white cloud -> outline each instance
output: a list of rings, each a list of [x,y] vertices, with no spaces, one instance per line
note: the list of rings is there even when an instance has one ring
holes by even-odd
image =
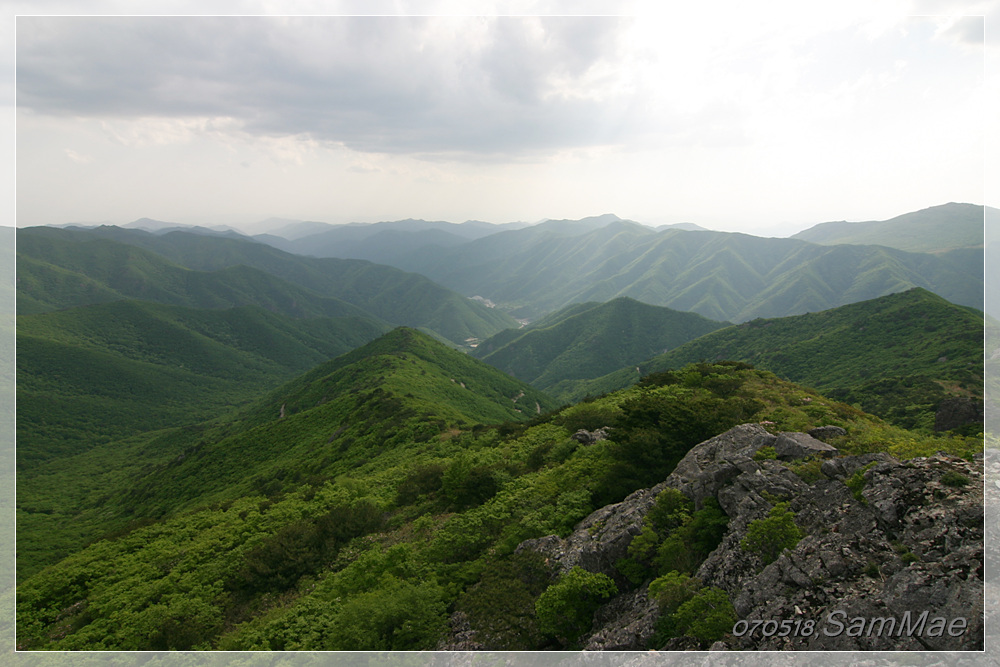
[[[72,161],[78,164],[91,164],[95,159],[89,155],[85,155],[78,153],[72,149],[68,148],[65,151],[66,156]]]

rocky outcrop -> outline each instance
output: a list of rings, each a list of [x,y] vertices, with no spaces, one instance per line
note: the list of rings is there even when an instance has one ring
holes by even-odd
[[[591,445],[599,441],[606,440],[611,427],[602,427],[593,431],[588,431],[584,429],[580,429],[571,436],[571,438],[584,445]]]
[[[814,438],[828,443],[833,439],[845,436],[847,435],[847,431],[841,427],[830,425],[818,427],[808,430],[808,434]]]
[[[763,446],[774,447],[783,436],[816,459],[834,454],[818,439],[805,434],[772,435],[760,424],[744,424],[693,447],[664,482],[590,514],[565,540],[552,536],[524,542],[518,548],[539,551],[565,571],[576,565],[614,577],[622,592],[598,611],[592,631],[581,640],[587,649],[631,650],[673,648],[648,645],[660,611],[642,587],[635,588],[616,571],[614,563],[624,556],[660,490],[676,488],[700,505],[713,496],[730,519],[725,537],[695,572],[704,585],[726,590],[741,621],[777,621],[726,637],[713,650],[981,650],[984,642],[983,463],[941,454],[902,462],[886,454],[827,458],[818,467],[822,474],[803,478],[790,468],[796,464],[770,459],[755,461],[752,456]],[[804,537],[770,563],[740,546],[752,521],[766,517],[777,502],[787,502]],[[780,621],[793,630],[777,637]]]
[[[800,459],[812,456],[826,458],[831,458],[839,453],[836,448],[808,434],[802,433],[780,433],[773,446],[778,458],[782,460],[791,460]]]
[[[935,414],[935,422],[934,429],[939,432],[958,428],[967,424],[977,423],[982,424],[984,420],[984,405],[982,401],[964,397],[953,397],[944,400],[939,404]]]
[[[515,551],[532,550],[545,556],[550,564],[557,566],[560,572],[567,572],[575,566],[579,566],[589,571],[603,573],[613,578],[620,587],[628,585],[627,580],[615,569],[615,563],[626,556],[628,547],[633,537],[641,531],[643,519],[655,501],[657,488],[635,491],[623,501],[597,510],[577,525],[573,533],[563,540],[554,535],[527,540],[519,545]]]

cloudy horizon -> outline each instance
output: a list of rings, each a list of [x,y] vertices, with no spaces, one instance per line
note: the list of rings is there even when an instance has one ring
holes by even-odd
[[[987,205],[983,173],[986,150],[984,63],[984,19],[979,16],[911,16],[927,3],[894,4],[895,13],[846,12],[815,18],[745,11],[709,14],[598,16],[19,16],[17,20],[17,225],[107,222],[122,224],[144,217],[180,223],[248,229],[268,217],[341,223],[405,219],[505,222],[568,219],[611,213],[649,225],[689,222],[726,231],[791,233],[826,220],[880,220],[950,201]]]

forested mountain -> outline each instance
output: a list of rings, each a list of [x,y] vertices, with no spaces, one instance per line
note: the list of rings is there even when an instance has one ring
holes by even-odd
[[[296,319],[255,306],[220,309],[199,309],[132,300],[117,301],[17,317],[18,469],[58,456],[76,453],[103,442],[156,429],[210,419],[327,360],[347,352],[383,334],[390,326],[368,317],[321,317]]]
[[[982,429],[983,349],[984,319],[981,311],[952,304],[924,289],[916,289],[820,312],[783,318],[758,319],[714,331],[642,362],[590,381],[565,382],[548,388],[555,395],[570,401],[629,386],[645,374],[677,368],[698,361],[734,360],[744,361],[862,408],[906,427],[934,428],[937,411],[949,398],[967,398],[980,406],[978,423],[969,426],[979,433]]]
[[[912,252],[938,252],[963,248],[979,248],[983,247],[984,227],[984,207],[980,205],[950,203],[901,215],[885,221],[855,222],[834,222],[822,223],[796,234],[791,237],[825,245],[847,244],[866,245],[882,245]]]
[[[193,411],[187,418],[176,414],[172,428],[94,443],[60,455],[29,459],[19,472],[19,524],[26,529],[19,543],[20,572],[32,572],[66,552],[69,544],[78,546],[111,530],[165,516],[182,508],[262,493],[269,496],[310,481],[316,484],[351,471],[384,453],[393,458],[402,455],[395,448],[405,445],[412,456],[477,424],[528,419],[554,407],[551,399],[534,389],[413,330],[399,329],[319,366],[237,411],[218,412],[212,421],[195,425],[204,411]],[[26,393],[23,403],[37,403],[40,394]],[[149,404],[163,394],[150,393]]]
[[[780,550],[826,538],[804,504],[809,494],[865,492],[864,484],[820,471],[819,461],[771,460],[779,440],[757,424],[742,466],[777,493],[791,493],[792,511],[775,496],[740,503],[741,520],[729,520],[729,496],[713,488],[697,507],[681,492],[633,491],[662,483],[694,445],[741,423],[765,421],[776,431],[799,431],[822,425],[841,425],[838,465],[855,465],[855,456],[874,451],[909,456],[945,450],[972,456],[974,440],[913,435],[766,373],[738,364],[702,364],[659,376],[607,397],[539,416],[549,403],[530,388],[413,330],[398,329],[283,386],[228,421],[173,429],[100,447],[36,467],[18,487],[19,567],[17,642],[19,649],[422,650],[453,647],[457,636],[473,636],[481,649],[575,648],[598,641],[591,630],[642,612],[650,630],[630,636],[631,651],[680,642],[703,648],[732,630],[741,584],[732,573],[713,577],[699,567],[725,558],[746,561],[746,577],[767,576],[774,547],[750,541],[752,521],[772,516],[802,527]],[[907,573],[908,563],[888,546],[876,544],[881,573]],[[563,561],[591,550],[599,559],[579,571]],[[682,584],[683,594],[673,602],[653,596],[670,582]],[[713,618],[722,612],[726,628],[707,631],[689,617]],[[643,509],[626,516],[614,508],[625,498],[642,499]],[[510,416],[533,420],[490,427],[482,423]],[[853,565],[836,575],[858,591]],[[545,550],[563,538],[568,546],[547,562]],[[581,428],[593,435],[606,426],[606,439],[574,437]],[[599,604],[613,598],[614,608],[594,615]],[[711,615],[696,611],[712,599]]]
[[[917,287],[928,289],[955,303],[981,307],[983,299],[982,262],[968,256],[982,251],[965,251],[960,255],[939,256],[901,251],[889,247],[846,245],[824,246],[794,239],[762,238],[743,234],[670,229],[659,233],[635,223],[615,221],[590,231],[565,227],[547,230],[544,225],[502,233],[449,249],[422,249],[397,264],[466,294],[484,296],[518,317],[535,318],[575,302],[605,301],[622,296],[723,321],[741,322],[759,317],[780,317],[831,308]]]
[[[502,332],[481,343],[471,354],[502,370],[545,391],[562,381],[595,378],[629,364],[634,364],[726,325],[691,313],[684,313],[642,303],[626,297],[621,297],[605,303],[576,304],[546,317],[524,329]]]
[[[981,650],[983,645],[983,339],[1000,340],[1000,330],[982,314],[983,248],[957,247],[931,255],[875,245],[833,245],[677,228],[655,230],[609,215],[579,221],[555,220],[484,236],[483,222],[455,227],[409,220],[361,230],[354,251],[390,254],[437,278],[360,260],[300,256],[236,234],[118,228],[31,228],[17,231],[17,647],[22,650],[760,650]],[[887,618],[915,608],[912,600],[940,600],[932,614],[968,614],[965,634],[914,638],[797,633],[784,640],[735,630],[765,616],[820,619],[834,610]],[[314,247],[333,229],[304,226],[287,234]],[[505,308],[534,321],[521,328]],[[454,280],[462,295],[431,280]]]
[[[225,307],[252,304],[298,316],[374,316],[390,323],[427,329],[460,346],[467,338],[487,336],[517,324],[510,316],[460,296],[420,276],[359,260],[316,259],[296,256],[250,240],[205,236],[187,232],[171,232],[161,235],[115,227],[101,227],[89,230],[42,228],[18,229],[19,274],[19,312],[32,312],[55,307],[110,300],[124,296],[198,307]],[[340,312],[328,310],[337,302]]]

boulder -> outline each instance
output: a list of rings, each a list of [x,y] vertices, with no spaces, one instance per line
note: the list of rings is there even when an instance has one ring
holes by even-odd
[[[842,437],[847,435],[847,431],[841,427],[832,425],[823,426],[814,428],[808,431],[808,435],[824,442],[829,442],[832,438]]]
[[[831,458],[840,453],[838,449],[808,434],[801,433],[784,432],[778,435],[773,446],[778,458],[782,460],[792,460],[812,457]]]
[[[606,440],[611,427],[602,427],[592,432],[584,429],[579,430],[570,437],[584,445],[590,445],[596,442]]]

